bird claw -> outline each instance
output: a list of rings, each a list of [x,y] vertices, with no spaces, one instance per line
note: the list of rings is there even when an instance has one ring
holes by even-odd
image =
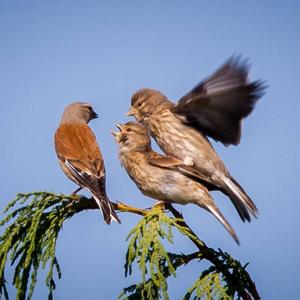
[[[159,201],[152,207],[154,208],[158,208],[162,210],[163,211],[165,211],[167,208],[167,203],[163,201]]]

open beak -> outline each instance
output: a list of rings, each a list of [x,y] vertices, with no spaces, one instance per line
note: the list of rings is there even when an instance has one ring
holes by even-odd
[[[122,131],[122,125],[118,123],[116,123],[116,127],[121,131]]]
[[[122,129],[122,125],[117,123],[117,124],[114,125],[119,129],[119,132],[113,131],[112,129],[111,134],[115,137],[116,137],[121,133]]]
[[[135,116],[136,114],[136,109],[133,107],[129,108],[131,109],[125,114],[128,116]]]

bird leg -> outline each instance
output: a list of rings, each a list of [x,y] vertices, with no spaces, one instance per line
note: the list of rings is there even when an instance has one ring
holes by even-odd
[[[115,210],[117,210],[121,212],[128,212],[144,216],[148,213],[147,209],[141,209],[133,207],[121,202],[113,203],[112,201],[112,204]]]
[[[75,196],[81,189],[82,191],[82,187],[77,188],[75,191],[72,192],[71,196]]]

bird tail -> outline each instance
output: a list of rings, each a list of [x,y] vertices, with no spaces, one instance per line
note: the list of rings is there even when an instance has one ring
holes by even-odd
[[[120,224],[121,222],[116,213],[108,197],[106,196],[97,196],[93,194],[93,196],[101,211],[103,215],[104,219],[104,220],[108,225],[110,224],[112,220]]]
[[[228,195],[233,203],[239,214],[243,222],[247,221],[249,222],[251,221],[250,212],[256,219],[258,214],[258,210],[255,204],[235,179],[229,175],[230,176],[223,178],[225,185],[224,192]]]
[[[205,208],[217,218],[218,220],[225,228],[233,238],[239,246],[240,243],[238,238],[233,228],[232,227],[223,215],[219,209],[215,206],[207,205]]]

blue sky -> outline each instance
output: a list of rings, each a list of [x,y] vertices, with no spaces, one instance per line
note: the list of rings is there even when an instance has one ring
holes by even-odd
[[[141,195],[118,162],[117,149],[110,132],[116,122],[125,122],[131,94],[141,87],[157,88],[175,101],[202,79],[211,73],[231,55],[240,53],[249,58],[252,64],[250,79],[265,79],[269,86],[267,93],[259,102],[254,112],[244,123],[242,140],[240,146],[226,148],[219,144],[213,144],[233,176],[241,183],[260,209],[260,217],[249,224],[242,223],[227,198],[218,193],[214,194],[217,203],[236,230],[242,244],[238,247],[216,220],[202,210],[191,206],[179,207],[194,230],[210,245],[230,252],[243,263],[251,262],[248,268],[263,299],[296,299],[299,293],[298,285],[300,278],[300,243],[299,232],[300,224],[299,159],[300,133],[299,109],[300,47],[300,1],[251,1],[243,4],[239,1],[125,1],[9,1],[1,0],[0,5],[0,133],[2,144],[0,149],[1,191],[0,210],[19,192],[46,190],[69,194],[76,186],[66,178],[59,168],[53,145],[53,136],[65,106],[75,100],[90,102],[101,117],[90,124],[96,135],[105,159],[107,174],[107,188],[111,199],[123,201],[139,207],[149,207],[154,201]],[[81,213],[66,223],[59,239],[57,250],[64,277],[57,284],[56,299],[115,299],[123,287],[133,283],[135,278],[124,279],[123,269],[126,247],[125,238],[131,227],[139,220],[137,216],[121,214],[122,225],[105,226],[98,211]],[[204,264],[194,263],[179,271],[176,280],[170,280],[170,299],[181,299],[185,290],[193,283]],[[44,274],[41,272],[33,299],[45,299],[47,291],[44,285]],[[194,251],[193,245],[178,236],[175,247],[186,253]]]

